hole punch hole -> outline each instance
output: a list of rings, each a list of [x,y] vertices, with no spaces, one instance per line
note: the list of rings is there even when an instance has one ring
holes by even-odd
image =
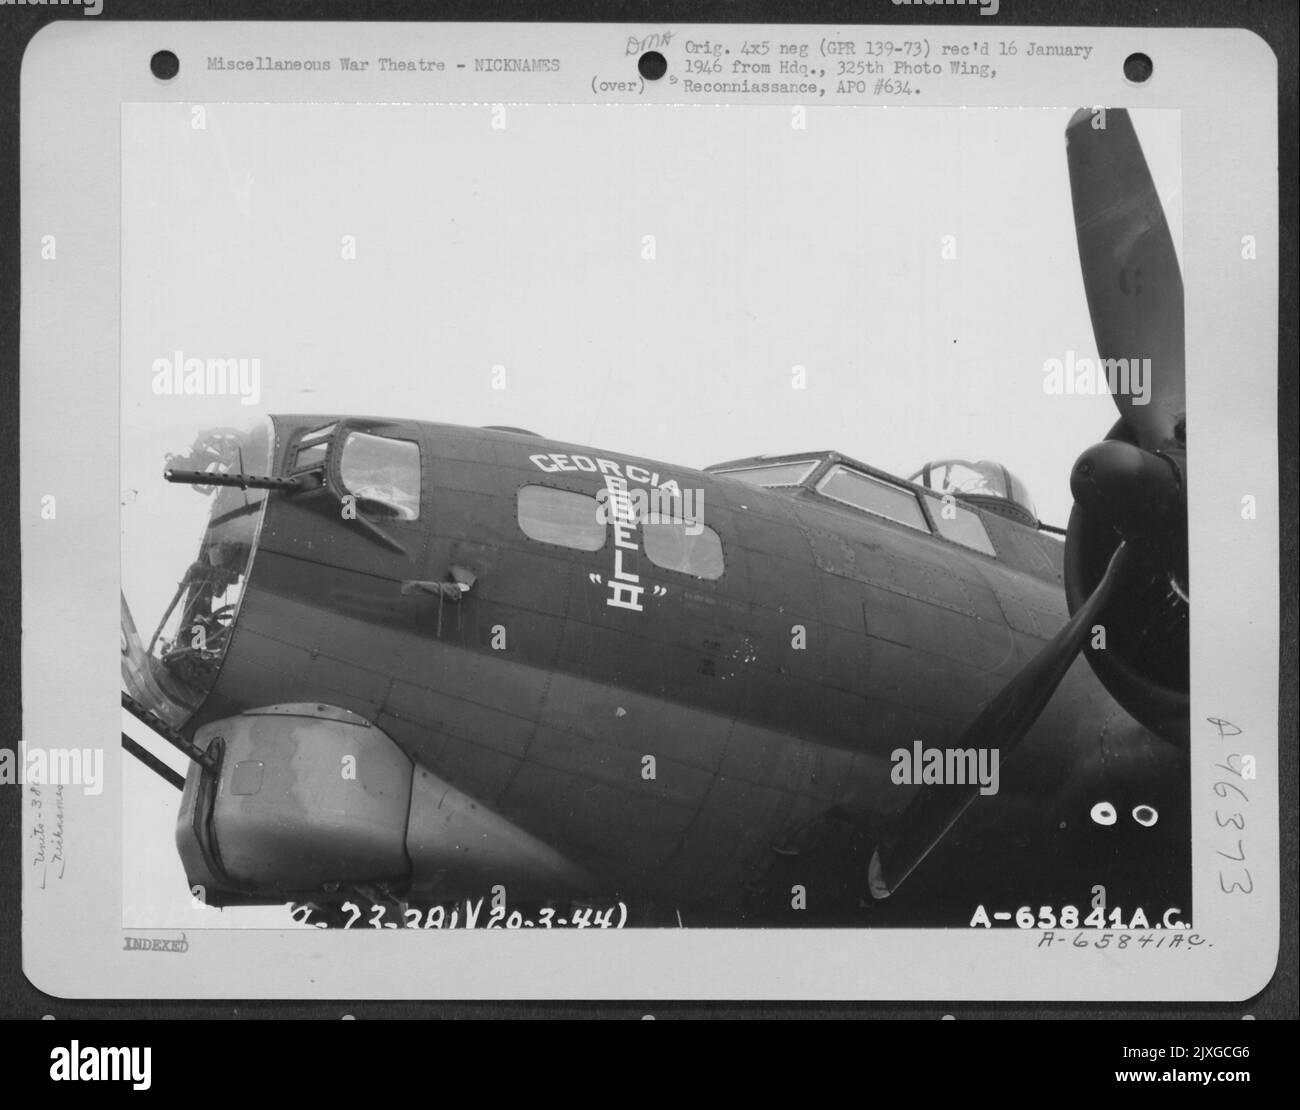
[[[647,80],[655,81],[663,77],[667,69],[667,61],[663,54],[657,51],[648,51],[639,57],[637,65],[640,75]]]
[[[1139,51],[1128,56],[1123,63],[1123,70],[1125,78],[1135,84],[1143,84],[1151,77],[1153,70],[1153,63],[1149,56]]]
[[[1097,825],[1110,826],[1116,824],[1117,816],[1115,808],[1110,802],[1103,801],[1095,804],[1090,811],[1091,818]]]
[[[179,60],[176,54],[169,50],[162,50],[154,53],[150,61],[150,70],[158,80],[168,81],[174,78],[179,72]]]

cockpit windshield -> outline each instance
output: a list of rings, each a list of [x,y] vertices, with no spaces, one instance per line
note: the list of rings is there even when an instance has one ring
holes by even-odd
[[[192,714],[212,689],[229,643],[252,561],[269,491],[225,485],[177,484],[165,491],[173,498],[209,497],[208,520],[192,560],[181,571],[174,593],[147,645],[134,644],[144,658],[134,660],[137,686],[144,685],[148,706],[171,724]],[[247,434],[225,428],[201,432],[187,455],[167,455],[166,466],[175,470],[238,474],[268,474],[271,463],[271,422],[266,421]]]
[[[799,487],[820,464],[820,458],[790,462],[780,462],[731,467],[710,468],[711,472],[723,475],[753,485],[771,489]]]

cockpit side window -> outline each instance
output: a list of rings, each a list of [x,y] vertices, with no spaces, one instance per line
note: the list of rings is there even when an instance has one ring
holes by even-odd
[[[930,513],[938,533],[944,538],[987,555],[996,557],[997,553],[979,514],[956,502],[954,497],[950,496],[944,500],[937,498],[928,498]]]
[[[413,441],[360,432],[351,432],[344,439],[339,467],[344,492],[357,498],[358,510],[368,515],[406,521],[419,519],[421,490],[419,445]]]

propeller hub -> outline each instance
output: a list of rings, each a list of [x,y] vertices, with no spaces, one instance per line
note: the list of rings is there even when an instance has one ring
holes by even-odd
[[[1108,440],[1088,448],[1076,462],[1071,477],[1071,489],[1074,499],[1085,511],[1106,522],[1122,537],[1137,540],[1162,539],[1179,523],[1184,501],[1180,468],[1172,457],[1147,451],[1120,440]]]

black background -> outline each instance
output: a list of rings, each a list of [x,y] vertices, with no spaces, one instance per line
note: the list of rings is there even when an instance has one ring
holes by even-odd
[[[96,1036],[92,1027],[66,1019],[317,1019],[531,1017],[853,1017],[932,1020],[943,1016],[1001,1018],[1297,1018],[1297,583],[1296,517],[1300,502],[1297,486],[1297,8],[1295,0],[1241,3],[1193,0],[1165,3],[1002,1],[997,17],[981,17],[979,7],[896,6],[888,0],[810,0],[806,5],[776,2],[589,3],[581,6],[531,0],[516,3],[344,2],[337,0],[104,0],[99,20],[162,20],[495,21],[530,22],[924,24],[1015,26],[1242,27],[1261,35],[1278,57],[1280,212],[1279,462],[1281,481],[1281,697],[1279,706],[1281,907],[1280,957],[1276,976],[1260,994],[1241,1004],[996,1003],[518,1002],[81,1001],[56,999],[34,988],[21,973],[20,789],[0,789],[0,1018],[60,1018],[57,1037],[49,1024],[29,1031],[53,1045]],[[56,19],[86,20],[80,6],[1,6],[0,19],[0,414],[5,520],[0,525],[0,741],[15,751],[21,735],[19,481],[19,82],[23,49],[39,28]],[[1106,1043],[1224,1042],[1246,1035],[1249,1025],[1213,1025],[1214,1034],[1183,1024],[1177,1037],[1139,1035],[1116,1023]],[[1180,1062],[1184,1068],[1248,1068],[1253,1061]],[[149,1043],[155,1032],[112,1037],[107,1043]],[[840,1061],[852,1072],[867,1062],[851,1054]],[[1106,1066],[1130,1066],[1106,1048]],[[894,1059],[890,1072],[916,1067]],[[117,460],[85,460],[90,465],[115,466]],[[60,434],[49,427],[25,434]],[[562,1079],[555,1094],[572,1086]]]

